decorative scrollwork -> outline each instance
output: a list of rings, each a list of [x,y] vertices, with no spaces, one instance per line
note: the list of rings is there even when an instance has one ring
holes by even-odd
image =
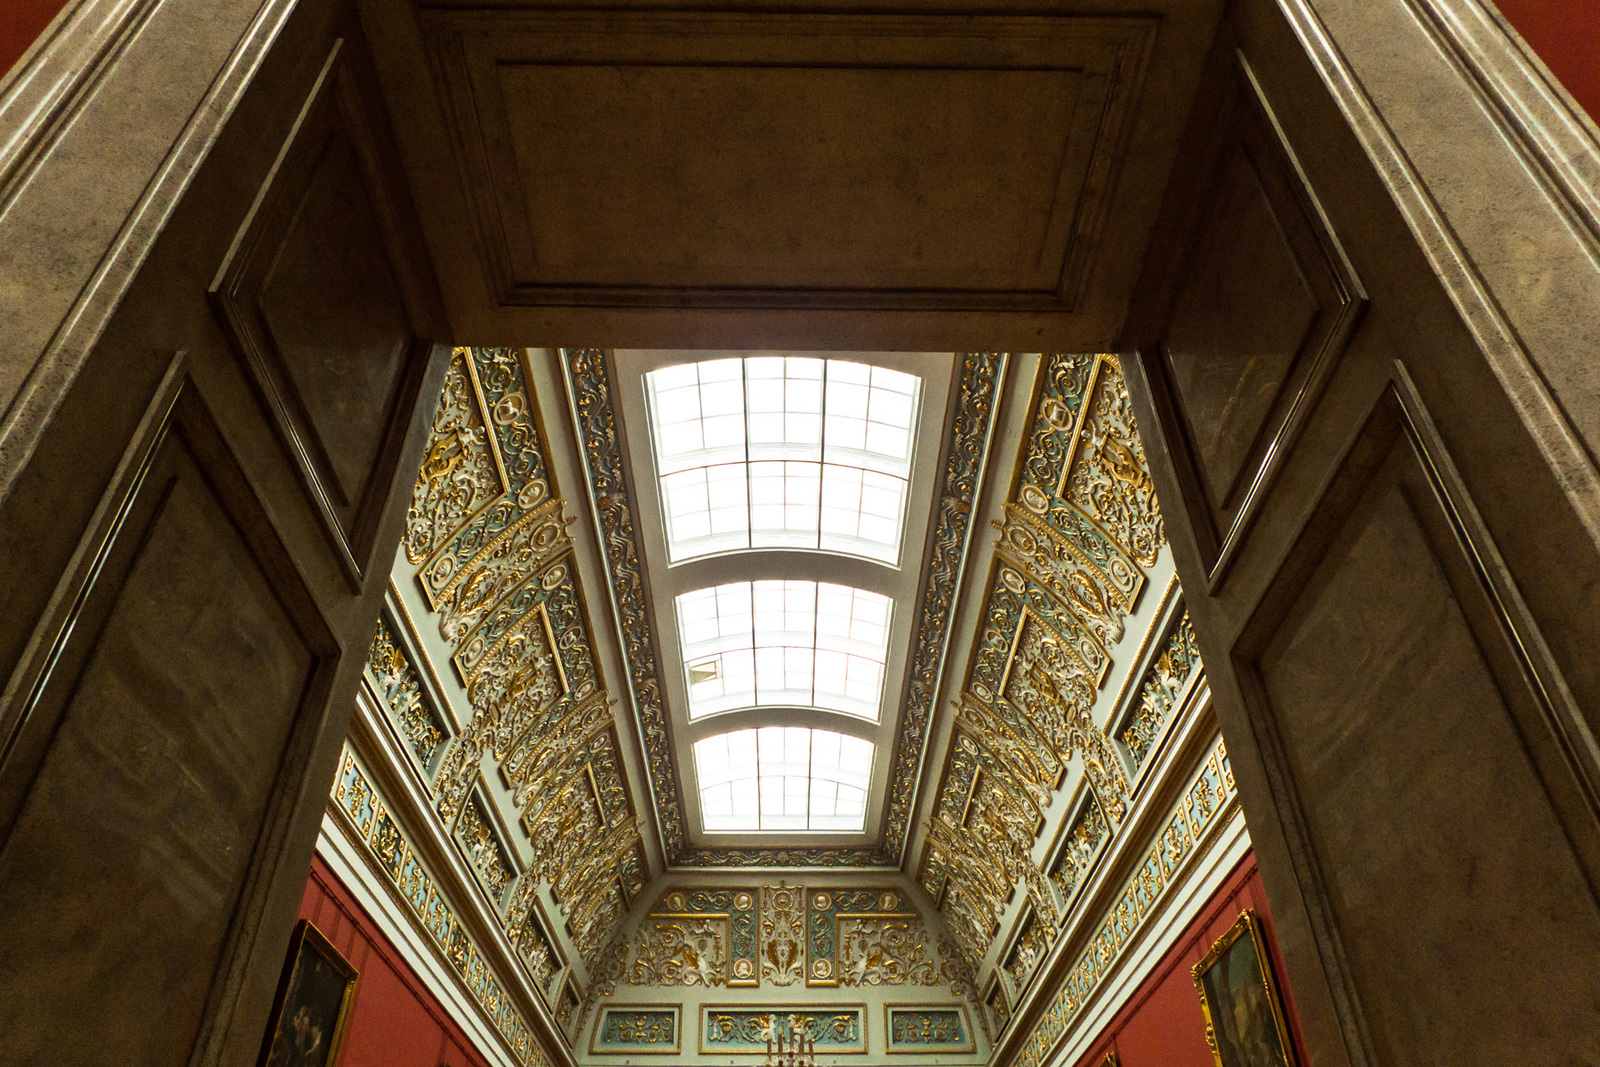
[[[655,641],[647,611],[641,547],[635,527],[612,398],[612,389],[603,351],[591,348],[562,349],[567,378],[573,393],[590,492],[601,527],[601,543],[628,668],[628,681],[646,755],[646,768],[657,799],[656,809],[665,851],[675,860],[686,848],[682,802],[663,697]]]
[[[416,757],[420,766],[426,770],[445,741],[445,734],[438,717],[425,700],[417,673],[384,622],[380,619],[368,659],[368,669],[387,714]]]
[[[780,1033],[787,1035],[797,1030],[812,1041],[816,1049],[838,1051],[864,1051],[863,1022],[861,1008],[841,1009],[827,1008],[814,1010],[749,1008],[745,1009],[706,1009],[704,1039],[708,1051],[759,1051],[767,1041]]]
[[[1005,966],[1023,984],[1049,949],[1064,901],[1070,902],[1094,852],[1124,819],[1131,798],[1128,768],[1118,747],[1098,723],[1111,716],[1096,710],[1112,669],[1111,649],[1125,646],[1126,626],[1164,543],[1159,511],[1119,365],[1113,356],[1048,356],[1039,379],[1028,446],[999,527],[995,563],[970,661],[970,675],[957,703],[951,746],[932,811],[917,881],[937,899],[950,936],[968,959],[983,959],[1018,888],[1027,893],[1029,925],[1019,932]],[[1060,857],[1048,875],[1033,858],[1038,832],[1068,774],[1080,771],[1087,790]],[[1137,753],[1149,720],[1164,713],[1157,695],[1148,714],[1127,716],[1123,740]]]
[[[884,847],[897,865],[907,837],[911,811],[915,798],[917,772],[927,740],[928,725],[941,677],[963,561],[971,535],[978,483],[989,446],[1006,357],[998,353],[962,353],[962,374],[954,404],[952,442],[946,464],[934,528],[933,550],[924,585],[910,663],[909,682],[895,744],[888,797]]]
[[[484,410],[469,361],[470,351],[460,347],[453,352],[407,518],[403,547],[411,564],[425,563],[471,519],[475,512],[504,491],[503,478],[484,421]]]
[[[728,982],[727,919],[685,916],[673,918],[651,918],[643,924],[633,952],[633,959],[627,973],[629,982],[634,985],[678,985],[722,986]]]
[[[1077,446],[1076,453],[1061,496],[1086,510],[1138,563],[1147,567],[1154,564],[1164,539],[1160,513],[1120,367],[1112,357],[1101,357],[1097,384]]]
[[[760,888],[760,980],[778,986],[789,986],[803,981],[805,974],[805,930],[804,889],[780,882],[778,886],[764,886]]]
[[[485,812],[480,801],[470,796],[457,823],[456,836],[463,846],[470,861],[480,874],[494,899],[499,900],[516,875],[504,848],[490,826],[490,818]]]
[[[941,975],[929,947],[928,931],[920,918],[855,918],[840,920],[837,971],[839,984],[843,986],[911,985],[934,986],[941,984]]]
[[[1051,933],[1035,914],[1030,912],[1024,919],[1019,929],[1016,940],[1003,965],[1018,991],[1026,986],[1047,954],[1052,940]]]
[[[1150,751],[1161,728],[1167,720],[1184,687],[1200,662],[1192,625],[1186,611],[1181,617],[1164,649],[1146,674],[1141,690],[1139,704],[1132,720],[1122,733],[1122,739],[1129,749],[1136,767],[1142,766]]]
[[[646,1009],[630,1010],[613,1009],[606,1012],[597,1040],[600,1044],[626,1046],[677,1045],[676,1023],[677,1017],[675,1011]]]

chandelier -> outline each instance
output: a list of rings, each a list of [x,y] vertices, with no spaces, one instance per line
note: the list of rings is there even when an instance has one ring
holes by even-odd
[[[814,1038],[808,1031],[803,1016],[796,1014],[780,1015],[776,1013],[769,1018],[765,1033],[767,1048],[764,1067],[815,1067]],[[780,1020],[787,1020],[788,1027],[780,1026]]]

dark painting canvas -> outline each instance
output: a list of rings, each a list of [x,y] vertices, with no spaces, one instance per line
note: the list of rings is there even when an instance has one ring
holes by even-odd
[[[280,988],[279,1001],[274,1010],[263,1060],[265,1067],[331,1067],[335,1062],[356,980],[356,972],[312,924],[302,921],[292,942],[286,979]]]
[[[1219,1067],[1293,1067],[1283,1015],[1264,949],[1258,919],[1247,910],[1193,971],[1208,1029],[1208,1037]]]

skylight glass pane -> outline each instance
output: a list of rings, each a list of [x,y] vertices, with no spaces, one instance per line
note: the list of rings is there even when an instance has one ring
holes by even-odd
[[[675,601],[689,697],[689,719],[750,706],[797,705],[823,708],[879,721],[892,601],[881,594],[842,585],[801,580],[762,580],[727,584],[680,594]]]
[[[852,361],[790,356],[757,356],[703,361],[659,369],[645,376],[670,562],[736,549],[777,547],[810,548],[859,555],[893,564],[899,556],[920,387],[918,376]]]
[[[711,831],[752,831],[821,830],[862,832],[875,745],[868,741],[833,731],[788,727],[765,727],[735,731],[702,739],[693,745],[704,829]]]

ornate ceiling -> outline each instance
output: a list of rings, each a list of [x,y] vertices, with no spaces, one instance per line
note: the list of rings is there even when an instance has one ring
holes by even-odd
[[[1162,803],[1195,773],[1189,839],[1198,843],[1230,802],[1225,753],[1208,748],[1200,669],[1119,365],[1112,356],[957,355],[946,401],[923,412],[939,422],[926,519],[898,698],[868,845],[817,844],[819,834],[767,834],[761,846],[708,846],[683,801],[695,771],[676,760],[667,672],[682,669],[665,647],[650,565],[661,516],[629,457],[649,433],[622,415],[640,381],[604,350],[458,349],[452,356],[413,498],[390,599],[370,654],[367,690],[331,805],[354,841],[460,976],[517,1061],[591,1059],[647,1051],[740,1052],[762,1012],[824,1011],[805,1023],[839,1056],[866,1050],[973,1063],[1025,1039],[1012,1023],[1031,1001],[1060,992],[1038,976],[1064,967],[1076,930],[1093,922],[1114,865],[1148,830],[1133,812]]]

